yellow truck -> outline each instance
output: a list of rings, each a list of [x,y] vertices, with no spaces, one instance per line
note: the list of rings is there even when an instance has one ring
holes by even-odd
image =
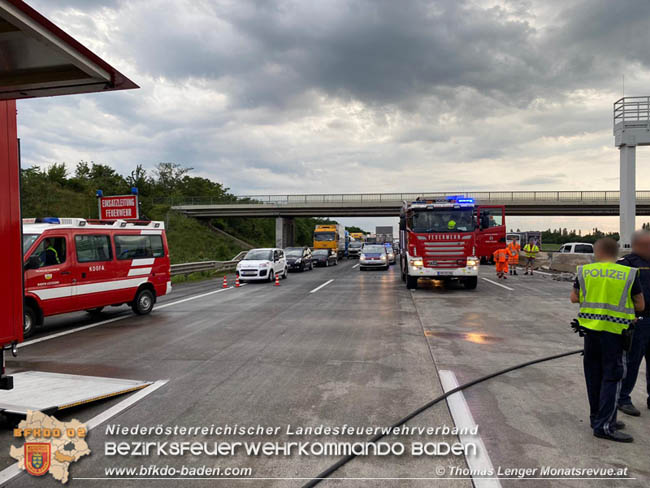
[[[345,255],[346,245],[345,226],[338,224],[328,224],[326,225],[316,225],[314,232],[314,249],[331,249],[333,254],[336,254],[340,259]]]
[[[364,242],[365,238],[365,234],[363,233],[350,233],[350,237],[355,240],[360,242]]]

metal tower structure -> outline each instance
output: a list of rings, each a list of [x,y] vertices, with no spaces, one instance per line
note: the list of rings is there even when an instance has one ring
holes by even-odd
[[[620,154],[620,241],[622,249],[629,249],[631,236],[635,229],[636,203],[636,177],[636,146],[650,145],[650,96],[638,96],[636,97],[624,97],[614,102],[613,119],[613,130],[615,138],[615,145],[619,148]]]

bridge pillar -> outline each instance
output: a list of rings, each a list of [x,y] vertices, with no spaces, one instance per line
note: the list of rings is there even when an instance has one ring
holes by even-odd
[[[295,222],[293,218],[283,217],[276,217],[276,247],[281,248],[289,247],[294,245],[295,235]]]
[[[631,237],[635,229],[636,205],[636,191],[635,187],[636,161],[636,146],[632,145],[622,145],[619,147],[620,155],[620,243],[621,248],[629,250],[631,246]]]

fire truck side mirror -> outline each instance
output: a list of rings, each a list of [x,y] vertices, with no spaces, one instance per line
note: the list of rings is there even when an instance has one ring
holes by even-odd
[[[33,255],[28,258],[28,259],[24,266],[25,271],[26,270],[37,269],[40,267],[40,259],[37,255]]]

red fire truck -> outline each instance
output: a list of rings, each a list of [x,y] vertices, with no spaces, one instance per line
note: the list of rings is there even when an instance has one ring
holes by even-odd
[[[27,337],[33,333],[35,327],[43,323],[44,317],[75,311],[85,310],[91,313],[99,313],[106,306],[130,305],[136,314],[146,314],[151,311],[157,298],[171,291],[169,254],[163,222],[138,222],[119,220],[112,222],[93,221],[75,218],[46,218],[42,219],[23,219],[24,278],[25,290],[23,335]]]
[[[478,269],[481,260],[489,259],[495,250],[505,245],[505,210],[503,206],[486,206],[476,205],[473,199],[460,196],[452,196],[439,199],[428,199],[420,198],[414,202],[404,202],[400,214],[400,245],[401,253],[400,262],[402,278],[409,289],[417,288],[418,279],[460,280],[468,290],[476,288],[478,281]]]

